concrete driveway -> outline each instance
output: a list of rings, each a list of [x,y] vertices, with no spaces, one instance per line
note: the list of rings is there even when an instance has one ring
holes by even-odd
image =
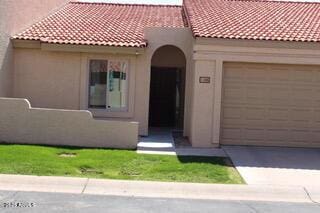
[[[249,184],[265,184],[280,185],[293,186],[320,187],[320,149],[313,148],[309,149],[305,148],[291,148],[269,147],[232,146],[224,146],[223,148],[230,157],[236,167],[248,185]]]

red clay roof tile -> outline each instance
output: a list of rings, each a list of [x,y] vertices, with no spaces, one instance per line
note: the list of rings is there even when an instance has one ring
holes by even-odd
[[[182,10],[181,6],[163,5],[138,5],[126,4],[96,3],[71,2],[56,12],[17,35],[13,36],[14,39],[31,40],[39,40],[46,43],[69,44],[78,44],[95,45],[112,46],[135,47],[143,47],[148,44],[144,37],[144,29],[147,27],[175,27],[180,28],[185,27],[184,21],[182,15]]]
[[[14,39],[33,40],[39,40],[46,43],[69,44],[101,45],[106,46],[141,47],[147,46],[147,42],[144,36],[144,29],[147,27],[175,27],[180,28],[187,27],[186,20],[187,18],[195,37],[264,40],[295,41],[299,41],[320,42],[320,3],[271,1],[265,0],[184,0],[184,14],[181,6],[124,4],[71,2],[56,12],[17,35],[13,36]]]
[[[258,0],[185,0],[184,5],[193,33],[195,37],[221,38],[236,39],[267,40],[292,41],[299,41],[320,42],[320,3],[276,1]]]

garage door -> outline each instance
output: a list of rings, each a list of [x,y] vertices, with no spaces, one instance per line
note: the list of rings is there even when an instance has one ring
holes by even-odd
[[[221,144],[246,145],[265,145],[288,146],[320,146],[320,66],[283,65],[269,64],[239,63],[224,63],[224,71],[222,103],[221,140]]]

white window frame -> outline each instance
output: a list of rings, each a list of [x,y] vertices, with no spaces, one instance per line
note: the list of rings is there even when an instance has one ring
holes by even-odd
[[[81,76],[80,109],[85,110],[89,110],[95,117],[108,118],[132,118],[134,110],[135,80],[135,58],[125,57],[104,56],[98,55],[90,55],[86,56],[82,56],[81,69]],[[104,60],[108,61],[108,72],[109,68],[110,61],[124,62],[127,63],[127,73],[126,71],[127,79],[127,86],[126,91],[127,89],[126,100],[127,102],[126,107],[120,108],[108,108],[104,109],[90,108],[89,105],[89,99],[90,63],[91,60]],[[107,86],[108,88],[108,81]]]
[[[89,77],[88,88],[88,101],[87,106],[89,110],[101,110],[109,112],[127,112],[128,110],[128,106],[129,100],[128,96],[129,88],[129,84],[130,78],[129,69],[130,69],[128,60],[118,60],[98,59],[89,59],[88,63],[89,67],[88,68],[89,70],[88,75],[89,73],[88,79]],[[90,62],[94,60],[99,61],[107,61],[107,77],[106,82],[107,80],[106,87],[107,91],[106,92],[106,107],[105,109],[95,108],[90,108],[90,99],[89,97],[90,93],[90,89],[89,84],[91,79],[90,78],[91,73],[90,66]],[[124,107],[110,107],[108,106],[109,94],[110,96],[109,89],[110,83],[109,78],[110,62],[115,62],[126,63],[127,67],[126,74],[127,83],[126,88],[126,106]]]

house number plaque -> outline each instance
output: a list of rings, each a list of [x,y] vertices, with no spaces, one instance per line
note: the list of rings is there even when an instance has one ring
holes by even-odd
[[[199,77],[199,83],[210,83],[210,77]]]

